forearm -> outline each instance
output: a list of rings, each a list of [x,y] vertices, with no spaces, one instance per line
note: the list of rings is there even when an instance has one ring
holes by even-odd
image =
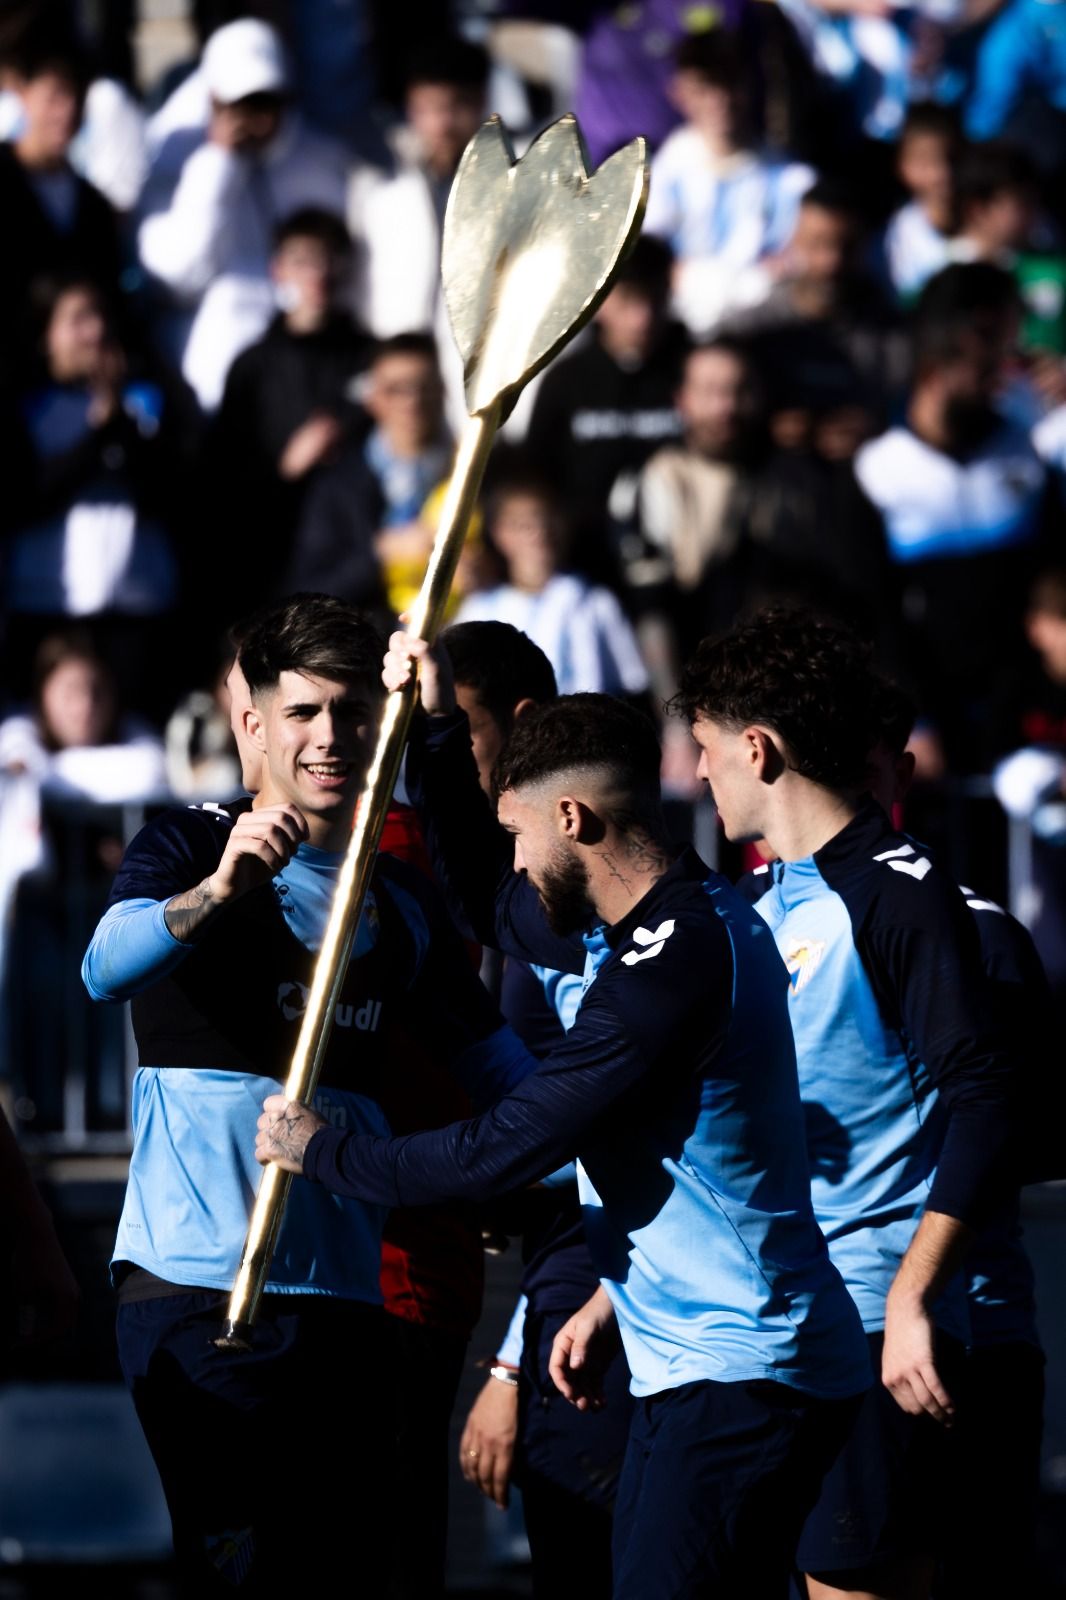
[[[175,940],[182,944],[191,944],[200,936],[219,913],[223,905],[213,881],[213,877],[209,875],[193,888],[168,900],[164,907],[164,919],[167,930]]]
[[[167,903],[144,898],[120,901],[109,908],[95,930],[82,964],[82,977],[91,997],[99,1001],[121,1001],[129,998],[168,973],[184,959],[189,947],[171,933],[166,920]]]
[[[926,1210],[898,1270],[889,1293],[889,1300],[895,1307],[912,1307],[928,1311],[960,1268],[975,1237],[973,1231],[957,1219],[934,1210]]]

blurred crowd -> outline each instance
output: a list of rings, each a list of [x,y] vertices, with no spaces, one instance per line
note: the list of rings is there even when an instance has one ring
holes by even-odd
[[[719,0],[713,4],[411,3],[192,5],[200,51],[147,83],[132,62],[135,5],[5,5],[0,23],[0,393],[6,486],[0,510],[1,909],[22,874],[42,871],[41,794],[105,801],[227,797],[240,786],[224,700],[231,623],[292,590],[326,590],[392,618],[418,591],[463,414],[462,374],[441,303],[439,257],[448,193],[465,145],[489,112],[501,112],[519,153],[556,114],[575,108],[593,165],[639,133],[654,155],[645,231],[588,331],[524,396],[495,448],[453,596],[453,615],[513,622],[546,650],[563,691],[600,690],[642,699],[664,723],[665,784],[679,798],[695,793],[695,751],[662,711],[697,640],[768,600],[799,599],[860,624],[921,707],[913,748],[926,786],[984,777],[1010,815],[1031,821],[1038,860],[1030,912],[1053,983],[1066,985],[1066,5],[1037,0]]]

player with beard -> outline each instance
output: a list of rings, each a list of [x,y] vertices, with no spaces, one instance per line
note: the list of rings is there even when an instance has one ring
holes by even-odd
[[[133,1095],[134,1149],[113,1262],[120,1360],[167,1493],[179,1565],[190,1594],[276,1594],[283,1584],[322,1586],[347,1567],[350,1539],[359,1538],[361,1570],[373,1594],[385,1592],[387,1494],[391,1478],[392,1356],[379,1285],[384,1208],[301,1186],[286,1211],[251,1350],[221,1354],[212,1347],[235,1275],[258,1177],[253,1152],[258,1106],[285,1076],[381,710],[380,638],[364,616],[330,596],[304,595],[257,616],[242,636],[232,686],[246,744],[242,754],[257,791],[251,803],[169,810],[146,825],[127,851],[82,969],[94,999],[131,999],[140,1059]],[[486,1104],[526,1069],[529,1059],[484,992],[439,897],[424,874],[383,854],[378,859],[339,999],[316,1104],[332,1124],[382,1134],[389,1130],[380,1099],[409,1064],[410,1038],[452,1071],[477,1103]],[[292,1397],[311,1386],[326,1399],[295,1426],[286,1516],[278,1515],[278,1428]],[[354,1437],[378,1442],[336,1471],[325,1464]]]
[[[763,924],[730,886],[687,849],[675,858],[665,841],[659,794],[660,750],[651,725],[635,710],[601,695],[570,696],[519,717],[494,773],[499,828],[478,785],[467,727],[424,644],[403,634],[393,636],[385,681],[396,688],[419,658],[428,722],[415,737],[427,740],[413,784],[476,932],[491,935],[511,954],[565,971],[586,971],[587,990],[569,1035],[521,1083],[478,1119],[400,1140],[333,1128],[311,1110],[276,1095],[266,1102],[256,1152],[334,1193],[387,1205],[428,1203],[448,1196],[481,1199],[536,1181],[577,1155],[586,1229],[602,1288],[558,1335],[551,1365],[556,1382],[582,1409],[598,1400],[597,1359],[622,1337],[638,1397],[614,1518],[614,1590],[617,1600],[684,1600],[710,1591],[771,1594],[785,1580],[800,1523],[849,1428],[870,1370],[857,1318],[813,1220],[784,970]],[[591,949],[603,940],[610,953],[592,975]]]

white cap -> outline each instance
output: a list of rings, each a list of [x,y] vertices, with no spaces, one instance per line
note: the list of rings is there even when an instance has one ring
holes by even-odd
[[[254,18],[244,18],[224,26],[211,35],[204,50],[202,61],[203,76],[212,98],[222,104],[232,104],[252,94],[285,93],[289,86],[288,64],[280,36],[269,24]]]

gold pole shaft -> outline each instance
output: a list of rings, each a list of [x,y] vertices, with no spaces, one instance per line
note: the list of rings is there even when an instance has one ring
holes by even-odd
[[[310,1103],[316,1091],[356,930],[373,871],[377,849],[399,771],[415,701],[414,682],[387,698],[373,758],[356,811],[352,834],[341,868],[284,1091],[287,1099]],[[462,547],[500,415],[499,403],[494,403],[466,422],[442,510],[441,518],[423,584],[408,621],[408,632],[432,643],[440,629]],[[245,1349],[267,1278],[293,1176],[272,1163],[264,1169],[229,1304],[225,1334],[215,1342],[221,1349]]]

